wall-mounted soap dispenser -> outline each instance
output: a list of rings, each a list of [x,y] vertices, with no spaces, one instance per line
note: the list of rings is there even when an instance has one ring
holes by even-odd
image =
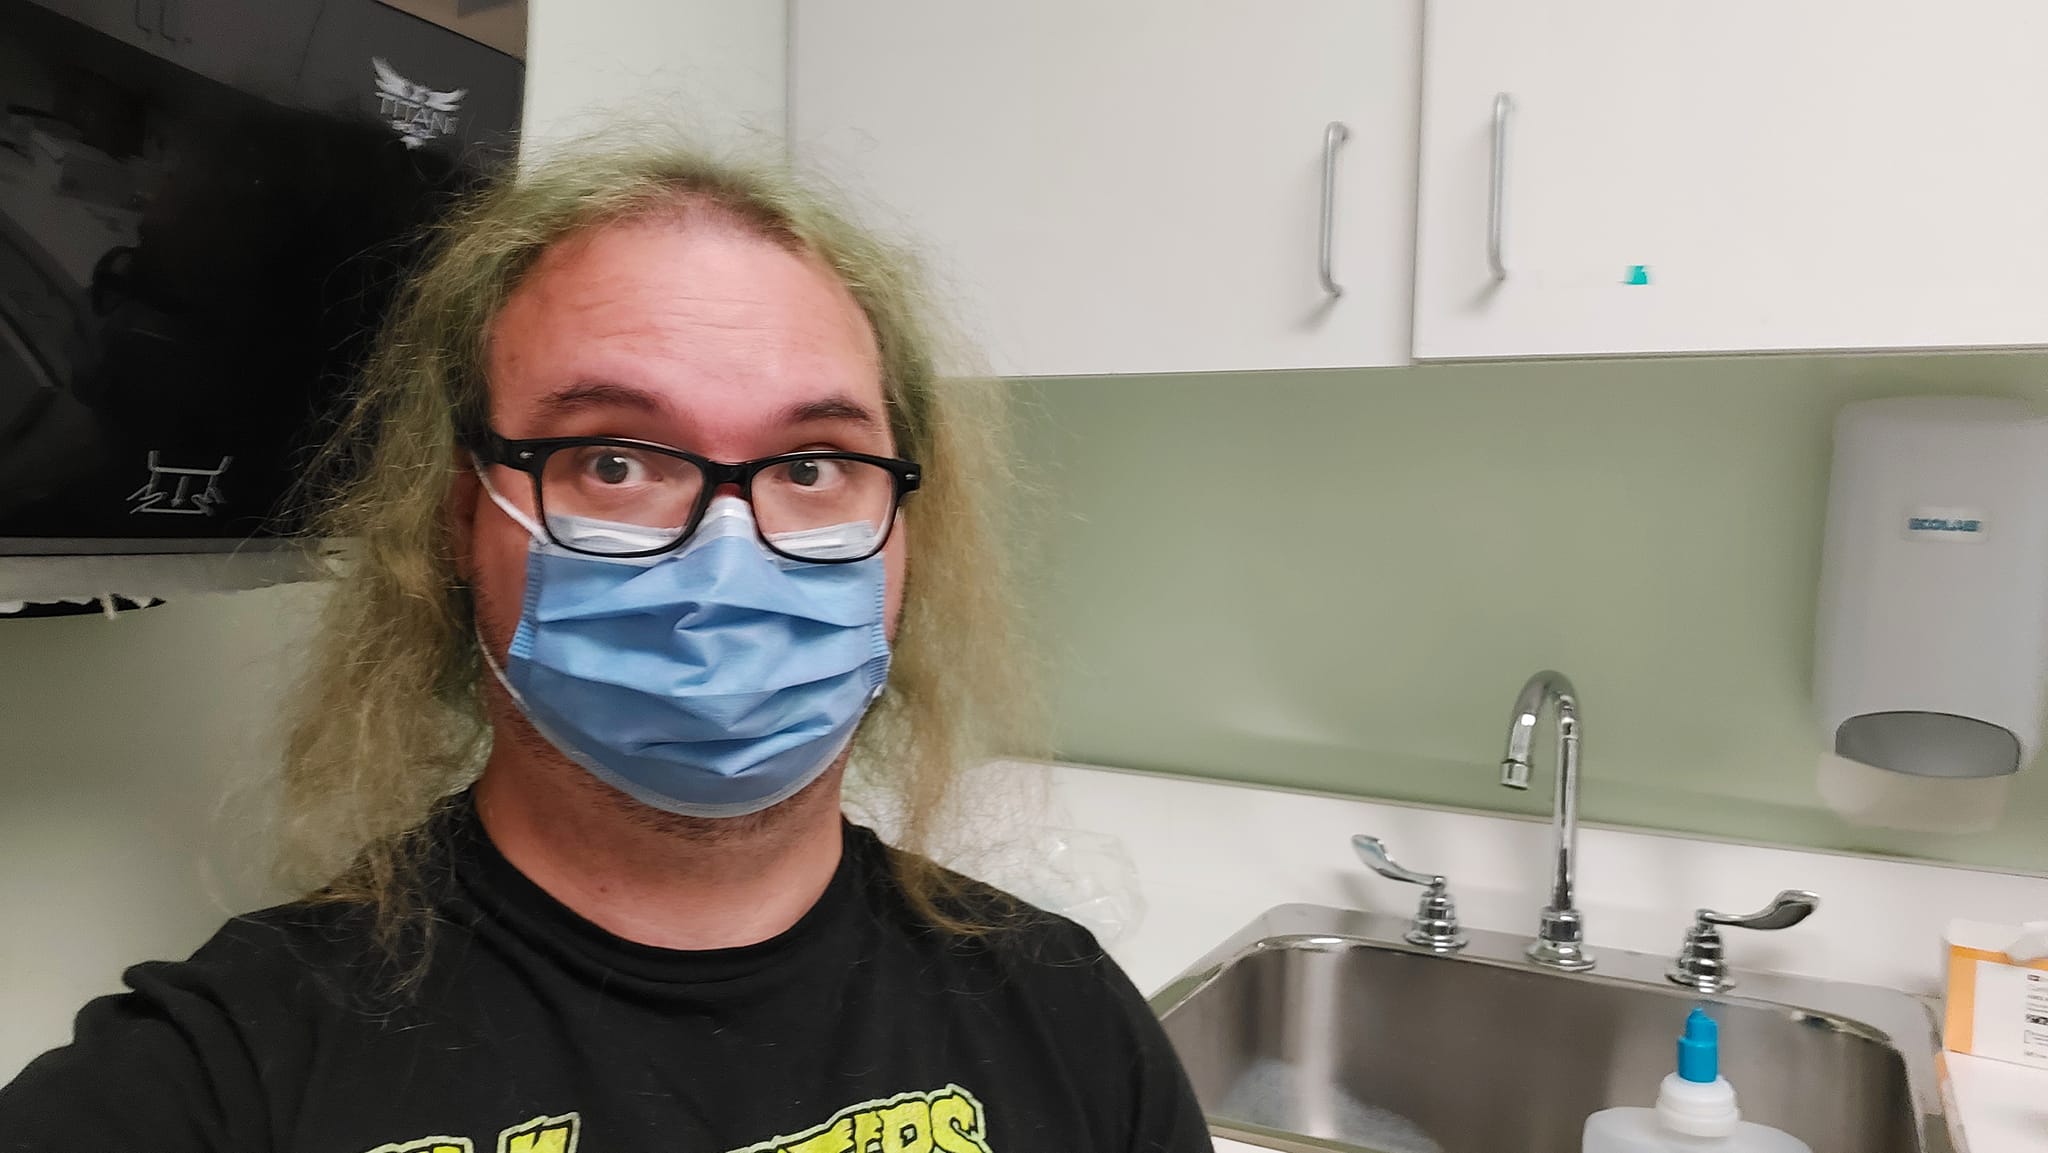
[[[2030,760],[2040,747],[2043,691],[2048,685],[2048,422],[2019,400],[1919,397],[1860,402],[1844,407],[1837,420],[1819,602],[1815,686],[1823,745],[1843,760],[1900,774],[1957,782],[2010,776]]]

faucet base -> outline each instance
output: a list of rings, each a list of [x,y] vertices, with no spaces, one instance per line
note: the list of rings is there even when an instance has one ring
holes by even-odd
[[[1595,957],[1583,944],[1583,926],[1580,914],[1568,905],[1561,908],[1555,907],[1544,909],[1536,939],[1525,952],[1531,961],[1542,966],[1568,972],[1581,972],[1595,968]]]
[[[1538,965],[1567,972],[1583,972],[1595,968],[1596,961],[1592,954],[1577,942],[1558,942],[1539,940],[1530,945],[1525,952],[1530,961]]]

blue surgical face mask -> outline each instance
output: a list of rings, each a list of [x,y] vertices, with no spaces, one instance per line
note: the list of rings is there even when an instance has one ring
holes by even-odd
[[[678,552],[634,560],[589,556],[562,549],[527,514],[503,499],[485,479],[487,495],[531,534],[524,603],[503,669],[484,646],[484,658],[536,730],[581,767],[647,805],[673,813],[712,818],[746,815],[771,807],[816,781],[838,758],[885,681],[891,659],[884,625],[885,571],[881,555],[846,564],[808,564],[779,557],[761,545],[748,504],[734,496],[715,499],[688,543]],[[549,516],[556,539],[620,549],[660,546],[645,528],[583,518]],[[855,556],[874,545],[870,525],[811,530],[807,547],[836,546]]]

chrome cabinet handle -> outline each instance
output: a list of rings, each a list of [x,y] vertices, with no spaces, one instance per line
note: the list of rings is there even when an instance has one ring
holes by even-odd
[[[1340,122],[1331,122],[1326,127],[1324,138],[1319,256],[1319,276],[1324,292],[1332,299],[1342,296],[1344,288],[1335,281],[1333,271],[1333,244],[1337,154],[1340,145],[1350,137],[1348,127]]]
[[[1506,147],[1509,115],[1513,105],[1511,96],[1504,92],[1496,95],[1493,111],[1491,178],[1489,202],[1488,259],[1495,283],[1504,282],[1508,276],[1503,254],[1504,210],[1506,171]]]
[[[1382,842],[1376,837],[1361,834],[1352,836],[1352,844],[1358,856],[1372,870],[1387,879],[1426,887],[1414,919],[1404,936],[1409,943],[1440,953],[1451,953],[1463,948],[1468,943],[1458,924],[1454,902],[1448,891],[1446,877],[1409,870],[1393,861]]]
[[[1732,989],[1736,981],[1726,961],[1719,927],[1733,927],[1764,931],[1780,930],[1797,925],[1817,910],[1820,899],[1816,893],[1800,890],[1785,890],[1763,909],[1747,915],[1726,914],[1707,909],[1697,910],[1694,924],[1687,932],[1680,951],[1666,975],[1672,982],[1706,994]]]

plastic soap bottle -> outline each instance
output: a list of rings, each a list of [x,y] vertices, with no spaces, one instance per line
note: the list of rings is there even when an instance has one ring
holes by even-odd
[[[1664,1077],[1655,1108],[1630,1107],[1612,1108],[1589,1115],[1584,1129],[1582,1153],[1812,1153],[1808,1145],[1781,1130],[1741,1120],[1734,1088],[1718,1074],[1718,1027],[1702,1008],[1693,1008],[1678,1042],[1677,1072]]]

